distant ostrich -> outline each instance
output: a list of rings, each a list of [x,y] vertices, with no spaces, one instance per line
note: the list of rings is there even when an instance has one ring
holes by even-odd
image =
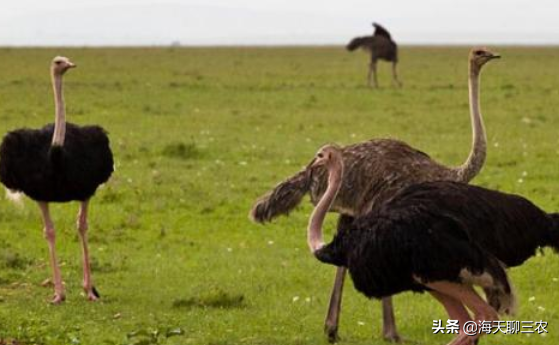
[[[383,27],[377,23],[372,23],[375,30],[374,34],[371,36],[367,36],[357,37],[351,40],[345,48],[349,51],[354,51],[359,48],[369,51],[371,58],[367,79],[369,86],[378,87],[377,70],[377,60],[384,60],[392,63],[392,73],[393,81],[397,86],[401,87],[402,85],[398,78],[397,68],[398,58],[398,48],[396,42],[391,37],[390,33]],[[373,78],[371,81],[371,75]]]
[[[485,63],[499,56],[485,49],[473,49],[469,56],[469,89],[470,111],[473,135],[473,141],[471,151],[465,163],[457,167],[446,167],[433,160],[426,154],[413,148],[401,141],[390,139],[375,139],[341,148],[346,170],[341,188],[332,206],[332,210],[341,214],[338,225],[338,232],[351,224],[354,217],[362,216],[370,211],[374,205],[384,201],[405,186],[425,181],[444,180],[467,182],[477,175],[483,166],[486,155],[486,136],[479,104],[479,79],[481,70]],[[257,200],[250,213],[251,218],[256,222],[265,223],[282,214],[288,214],[300,203],[305,194],[310,193],[312,203],[316,204],[327,188],[327,171],[320,167],[308,167],[277,185],[274,189]],[[346,272],[344,267],[338,269],[325,323],[325,331],[331,341],[336,341],[343,284]],[[396,341],[400,339],[396,329],[391,299],[383,298],[383,334],[386,339]]]
[[[40,129],[21,129],[10,132],[5,136],[0,147],[0,180],[9,191],[22,192],[37,202],[41,210],[44,226],[44,234],[48,242],[54,283],[54,297],[51,303],[58,304],[65,300],[65,293],[55,252],[55,228],[49,212],[48,202],[81,201],[77,223],[83,251],[83,286],[89,300],[97,300],[99,295],[92,283],[87,241],[87,213],[89,200],[94,194],[99,185],[107,181],[113,171],[113,159],[109,144],[109,140],[104,129],[98,126],[80,126],[66,122],[62,82],[63,76],[68,69],[76,67],[67,57],[57,57],[52,61],[51,72],[54,91],[56,116],[54,125],[50,124]]]
[[[338,232],[331,243],[324,245],[322,238],[322,228],[325,215],[333,203],[343,179],[343,159],[341,150],[335,146],[324,146],[317,154],[311,166],[323,165],[329,170],[328,188],[316,206],[309,220],[307,241],[311,250],[320,261],[348,268],[356,289],[369,297],[381,298],[405,291],[429,291],[446,309],[451,319],[459,320],[460,325],[472,320],[465,307],[473,311],[475,316],[474,320],[497,320],[497,312],[511,313],[514,309],[514,296],[502,264],[516,267],[535,254],[537,249],[547,245],[559,251],[559,214],[547,214],[529,201],[521,197],[455,182],[429,182],[408,187],[383,204],[377,206],[368,214],[355,220],[349,231]],[[462,333],[450,344],[459,345],[473,344],[475,338]],[[485,289],[489,305],[473,290],[472,285],[478,285]]]

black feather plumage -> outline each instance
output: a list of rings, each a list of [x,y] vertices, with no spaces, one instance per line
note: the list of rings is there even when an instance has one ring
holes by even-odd
[[[417,184],[406,188],[365,216],[355,220],[349,230],[339,232],[332,242],[315,253],[318,259],[327,263],[348,268],[356,288],[367,296],[380,298],[404,291],[421,291],[425,289],[414,277],[426,282],[442,280],[460,282],[462,268],[475,275],[487,273],[501,286],[504,293],[510,293],[510,287],[502,264],[509,266],[518,266],[535,254],[540,247],[550,246],[557,250],[559,246],[559,215],[547,214],[525,198],[460,183],[440,181]]]
[[[381,25],[377,23],[374,23],[372,24],[375,29],[373,36],[383,36],[391,40],[393,39],[388,31],[388,30]]]
[[[405,208],[418,205],[435,216],[440,215],[454,219],[463,224],[471,239],[475,241],[488,250],[507,266],[512,267],[520,265],[529,258],[534,255],[539,248],[548,246],[556,250],[559,250],[559,232],[557,228],[557,216],[545,212],[524,197],[455,182],[441,181],[437,182],[429,182],[410,186],[396,195],[382,207]]]
[[[338,233],[332,242],[315,253],[316,257],[320,260],[334,265],[347,267],[357,290],[372,298],[382,298],[406,291],[422,292],[427,289],[422,283],[441,281],[461,282],[460,272],[465,269],[476,275],[480,275],[489,270],[496,271],[500,269],[496,259],[476,243],[471,241],[460,225],[449,219],[440,219],[431,227],[431,217],[418,209],[410,208],[402,212],[372,212],[369,221],[357,220],[352,230]]]
[[[20,129],[7,133],[0,146],[0,181],[10,190],[22,192],[36,201],[54,202],[83,201],[93,196],[99,185],[107,181],[113,172],[113,158],[107,135],[104,129],[98,126],[80,126],[67,123],[65,141],[63,146],[51,146],[54,128],[54,124],[50,124],[40,129]]]

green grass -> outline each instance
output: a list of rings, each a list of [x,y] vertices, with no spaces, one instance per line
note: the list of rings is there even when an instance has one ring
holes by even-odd
[[[469,123],[466,77],[467,48],[401,48],[402,89],[390,88],[389,65],[380,66],[381,90],[365,88],[366,55],[348,53],[339,48],[107,49],[0,49],[0,135],[15,127],[38,127],[54,119],[48,68],[50,59],[57,54],[67,55],[80,67],[67,73],[66,94],[69,121],[80,124],[99,123],[110,132],[117,169],[110,182],[99,190],[91,205],[90,233],[95,282],[103,298],[99,303],[87,303],[81,293],[81,256],[75,228],[76,204],[55,205],[52,209],[58,236],[57,246],[68,296],[64,306],[48,305],[52,290],[40,285],[50,275],[46,242],[43,238],[38,209],[29,199],[22,210],[0,198],[0,339],[17,339],[24,344],[283,344],[325,344],[322,325],[334,273],[334,268],[320,264],[308,253],[305,241],[306,221],[312,207],[306,202],[298,211],[265,227],[249,222],[247,215],[254,199],[310,161],[319,146],[328,142],[347,144],[375,137],[398,137],[449,165],[457,165],[467,157],[471,138]],[[482,107],[488,132],[488,161],[474,183],[524,195],[547,210],[559,210],[559,115],[559,48],[505,48],[497,49],[504,58],[488,65],[482,77]],[[526,265],[510,270],[519,296],[520,310],[515,320],[549,321],[548,336],[492,335],[483,343],[516,344],[558,343],[559,339],[559,258],[553,255],[533,257]],[[445,344],[451,337],[431,334],[432,319],[447,319],[443,310],[430,296],[407,293],[394,298],[400,333],[419,344]],[[366,300],[347,283],[340,330],[344,345],[381,343],[379,302]],[[327,235],[332,233],[335,217],[329,216]]]

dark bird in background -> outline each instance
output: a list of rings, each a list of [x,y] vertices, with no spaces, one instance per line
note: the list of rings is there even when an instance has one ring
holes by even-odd
[[[343,147],[342,154],[345,172],[340,190],[335,199],[330,210],[341,214],[338,224],[338,231],[342,231],[353,223],[353,217],[359,217],[369,213],[374,206],[385,201],[404,187],[421,182],[443,180],[468,182],[479,173],[485,161],[486,153],[486,137],[479,102],[479,82],[481,69],[487,62],[499,56],[485,49],[473,49],[469,56],[469,96],[473,141],[469,156],[462,165],[455,167],[447,167],[437,162],[424,153],[411,147],[402,141],[390,139],[376,139]],[[265,223],[280,215],[289,213],[298,205],[306,194],[310,194],[312,203],[316,205],[327,188],[327,170],[320,166],[312,167],[309,166],[276,186],[273,190],[258,199],[251,210],[250,217],[256,222]],[[339,267],[337,273],[325,323],[325,331],[331,341],[335,341],[338,336],[338,327],[343,285],[346,271],[344,267]],[[383,334],[386,339],[396,341],[400,339],[396,329],[391,299],[383,297]]]
[[[520,265],[536,253],[537,249],[548,246],[559,251],[559,213],[548,214],[523,197],[450,181],[426,182],[405,188],[383,204],[378,205],[368,214],[355,220],[347,231],[338,232],[331,243],[324,245],[322,238],[322,228],[325,216],[331,206],[342,183],[344,166],[342,152],[337,146],[325,146],[317,154],[311,166],[325,166],[329,172],[327,189],[313,211],[308,226],[308,245],[318,260],[330,264],[348,268],[356,289],[370,298],[380,298],[406,291],[428,291],[445,307],[450,319],[458,320],[461,325],[472,320],[466,307],[474,313],[473,320],[493,321],[498,319],[498,313],[510,314],[514,311],[515,299],[504,268]],[[461,333],[451,345],[471,345],[477,342],[477,337]],[[474,284],[482,287],[488,301],[483,300],[473,289]]]
[[[67,57],[57,57],[52,61],[51,72],[55,103],[55,122],[40,129],[17,129],[6,134],[0,146],[0,180],[9,191],[23,193],[37,202],[41,210],[44,226],[44,234],[49,246],[50,262],[53,271],[54,289],[53,303],[58,304],[65,300],[65,293],[55,252],[55,228],[49,212],[49,202],[60,202],[79,201],[80,205],[77,222],[83,253],[83,286],[89,300],[97,300],[99,296],[92,283],[87,241],[88,223],[87,219],[88,203],[98,187],[109,179],[113,171],[113,158],[107,135],[104,129],[98,126],[80,126],[66,122],[62,80],[65,73],[70,69],[76,67]]]
[[[370,61],[367,79],[369,86],[378,87],[377,70],[377,64],[378,60],[384,60],[392,63],[392,71],[393,83],[400,88],[402,85],[398,78],[397,66],[398,62],[398,47],[388,31],[378,23],[372,23],[375,30],[373,36],[365,36],[353,38],[347,45],[346,48],[349,52],[362,48],[370,53]]]

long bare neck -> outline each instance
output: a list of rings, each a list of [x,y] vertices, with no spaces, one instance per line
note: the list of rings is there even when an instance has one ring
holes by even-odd
[[[310,249],[313,253],[324,246],[322,234],[322,228],[324,220],[341,186],[343,173],[343,163],[340,161],[332,165],[329,169],[328,185],[327,189],[313,211],[310,218],[307,231],[307,241]]]
[[[66,129],[65,106],[63,94],[62,77],[60,74],[52,73],[52,81],[54,94],[55,106],[55,123],[54,132],[52,140],[52,146],[63,146],[65,137]]]
[[[468,182],[472,179],[479,173],[485,162],[486,156],[487,139],[482,116],[480,109],[479,93],[480,81],[480,67],[470,66],[469,77],[469,97],[470,111],[472,130],[472,145],[470,153],[466,161],[461,166],[456,169],[457,173],[457,180],[461,182]]]

